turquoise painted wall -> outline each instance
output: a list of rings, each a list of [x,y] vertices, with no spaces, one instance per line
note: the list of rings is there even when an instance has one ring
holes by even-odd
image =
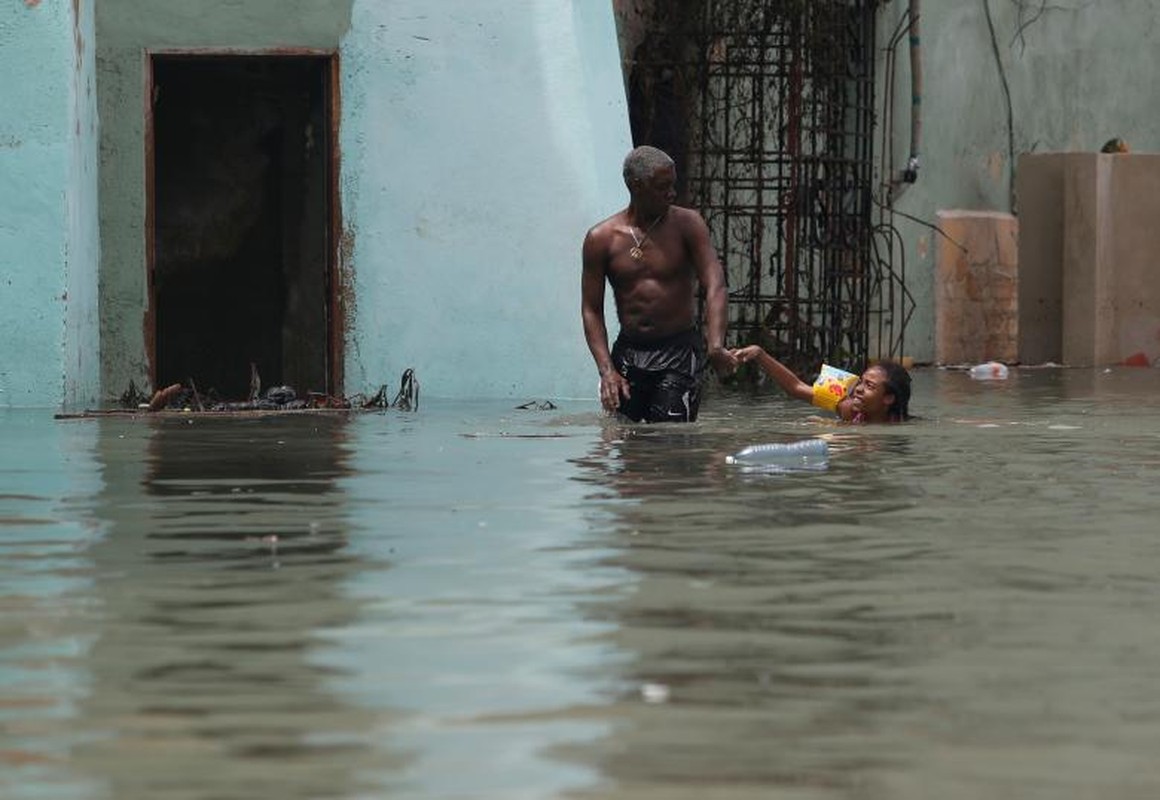
[[[1160,152],[1160,127],[1155,124],[1160,101],[1160,4],[1147,0],[1051,0],[1036,18],[1040,3],[989,0],[1000,60],[1010,88],[1015,153],[1062,151],[1096,151],[1112,136],[1124,137],[1135,152]],[[939,209],[1011,210],[1009,190],[1011,159],[1008,144],[1007,107],[982,0],[955,2],[924,0],[921,27],[924,73],[922,165],[918,182],[901,195],[895,208],[933,223]],[[906,280],[917,304],[906,338],[906,353],[923,362],[934,358],[934,231],[900,217],[896,222],[905,240]],[[909,144],[909,70],[904,39],[896,78],[895,161],[904,164]],[[908,3],[894,0],[881,11],[879,45],[883,46]]]
[[[145,348],[143,54],[147,48],[339,48],[342,66],[341,201],[347,243],[343,268],[351,286],[345,370],[348,394],[396,383],[403,369],[414,366],[426,396],[463,397],[595,396],[596,376],[582,336],[579,311],[580,244],[587,227],[627,202],[619,166],[631,145],[611,4],[586,0],[361,0],[339,3],[322,0],[202,0],[193,12],[187,0],[120,0],[97,5],[98,79],[101,118],[102,376],[106,400],[147,379]]]
[[[8,3],[0,13],[0,108],[0,237],[0,406],[73,406],[91,403],[96,395],[99,346],[96,319],[95,148],[91,132],[95,126],[95,110],[91,102],[92,73],[92,0],[75,3]]]
[[[348,389],[370,386],[413,366],[431,395],[460,397],[595,396],[596,373],[584,342],[579,315],[580,244],[587,227],[627,202],[619,167],[631,145],[611,3],[555,0],[500,2],[412,0],[388,3],[358,0],[343,47],[343,206],[352,240],[357,302],[347,363]]]

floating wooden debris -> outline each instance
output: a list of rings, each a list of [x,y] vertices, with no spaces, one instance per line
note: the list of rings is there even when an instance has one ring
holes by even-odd
[[[412,369],[404,370],[396,398],[388,404],[385,384],[370,398],[361,393],[348,397],[308,391],[304,398],[291,386],[274,386],[261,393],[261,380],[255,365],[251,365],[250,399],[242,401],[227,401],[217,398],[212,389],[205,394],[199,392],[194,381],[189,378],[188,385],[176,383],[157,390],[148,398],[131,382],[128,390],[120,396],[121,407],[54,415],[58,419],[81,418],[98,416],[217,415],[249,416],[269,414],[369,411],[395,408],[405,411],[417,411],[419,386]]]

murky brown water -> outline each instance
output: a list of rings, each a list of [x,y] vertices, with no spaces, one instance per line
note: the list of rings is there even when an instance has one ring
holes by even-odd
[[[0,414],[0,798],[381,798],[891,798],[1152,798],[1160,796],[1160,497],[1160,370],[1019,370],[1003,384],[975,384],[958,372],[918,371],[913,425],[858,429],[813,422],[810,408],[775,397],[713,396],[696,426],[628,428],[601,422],[588,402],[555,411],[514,411],[509,404],[428,404],[417,414],[217,420],[54,420],[41,411]],[[748,443],[816,435],[831,439],[828,471],[775,476],[746,474],[724,466],[724,455]]]

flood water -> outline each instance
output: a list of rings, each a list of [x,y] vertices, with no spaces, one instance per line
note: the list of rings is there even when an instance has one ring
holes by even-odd
[[[593,402],[564,403],[556,410],[515,410],[510,403],[425,403],[419,412],[247,419],[182,418],[56,420],[41,410],[0,414],[0,798],[216,799],[229,798],[530,798],[721,799],[1156,798],[1160,792],[1160,369],[1111,370],[1014,370],[1009,380],[986,385],[955,372],[916,370],[913,424],[865,429],[834,425],[776,394],[711,394],[694,426],[623,426],[599,418]],[[828,437],[828,470],[779,475],[747,474],[724,464],[724,456],[748,443]]]

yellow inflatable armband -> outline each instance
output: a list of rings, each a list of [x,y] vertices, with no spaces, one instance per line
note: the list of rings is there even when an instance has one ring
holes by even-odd
[[[844,398],[858,380],[858,376],[823,363],[820,372],[813,385],[813,396],[811,404],[836,413],[838,402]]]

